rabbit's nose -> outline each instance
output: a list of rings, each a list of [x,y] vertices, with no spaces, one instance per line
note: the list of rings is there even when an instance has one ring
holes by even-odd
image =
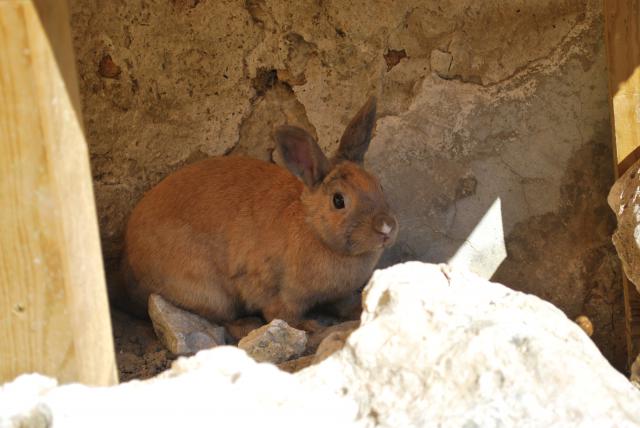
[[[397,224],[395,218],[386,214],[379,214],[374,218],[373,225],[375,231],[385,236],[389,236],[396,230]]]

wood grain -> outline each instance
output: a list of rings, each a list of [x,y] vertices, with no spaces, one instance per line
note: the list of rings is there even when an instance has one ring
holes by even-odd
[[[57,377],[61,383],[77,381],[93,385],[109,385],[117,382],[113,345],[87,148],[82,130],[77,81],[70,36],[67,1],[1,0],[0,8],[0,383],[26,372],[38,372]]]
[[[609,75],[611,119],[613,133],[614,163],[616,178],[621,175],[640,158],[640,0],[604,0],[605,30]],[[623,285],[625,304],[626,334],[629,362],[634,359],[640,350],[640,295],[635,287],[624,276]]]

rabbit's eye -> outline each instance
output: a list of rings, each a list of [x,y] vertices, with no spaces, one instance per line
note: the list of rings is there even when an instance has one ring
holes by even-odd
[[[333,204],[336,209],[344,209],[345,207],[344,198],[342,194],[340,193],[335,193],[333,196]]]

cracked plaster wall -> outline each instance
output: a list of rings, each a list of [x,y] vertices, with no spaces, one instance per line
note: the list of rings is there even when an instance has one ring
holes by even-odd
[[[343,127],[370,93],[379,95],[379,121],[366,164],[381,177],[402,226],[398,244],[385,257],[382,264],[411,259],[438,262],[452,260],[512,287],[538,295],[558,305],[570,318],[585,313],[595,324],[594,340],[613,365],[624,367],[623,315],[618,264],[610,240],[614,222],[604,200],[612,179],[606,76],[600,4],[598,0],[502,0],[306,1],[258,0],[234,1],[192,0],[72,0],[72,22],[105,258],[109,269],[119,254],[126,217],[145,190],[182,165],[210,155],[245,154],[271,160],[274,145],[269,136],[273,126],[286,122],[308,128],[327,152],[335,148]]]

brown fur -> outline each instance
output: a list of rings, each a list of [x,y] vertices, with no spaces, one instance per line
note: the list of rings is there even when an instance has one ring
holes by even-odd
[[[396,220],[390,213],[378,181],[347,156],[361,163],[370,138],[375,116],[375,101],[367,103],[350,124],[345,134],[364,135],[366,141],[343,140],[334,161],[326,159],[313,139],[299,128],[281,127],[277,133],[278,145],[289,170],[255,159],[239,157],[216,157],[197,162],[173,173],[146,194],[133,211],[127,227],[123,270],[127,278],[124,285],[131,300],[144,309],[150,293],[157,293],[177,305],[218,322],[227,322],[252,313],[261,313],[267,321],[278,317],[296,325],[302,325],[305,312],[316,304],[345,297],[366,283],[384,248],[393,242],[397,233]],[[332,202],[337,191],[343,195],[346,207],[338,210]],[[383,223],[393,228],[385,234],[380,233]]]

